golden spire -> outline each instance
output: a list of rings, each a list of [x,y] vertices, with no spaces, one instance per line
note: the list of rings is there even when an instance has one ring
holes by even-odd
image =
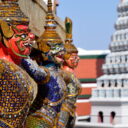
[[[45,29],[44,33],[41,35],[37,42],[39,50],[44,52],[48,52],[50,49],[50,45],[49,47],[48,43],[63,43],[59,35],[56,31],[56,21],[54,20],[54,16],[52,10],[52,4],[51,0],[48,0],[48,6],[47,4],[48,9],[46,17],[46,23],[44,27]]]
[[[29,20],[20,9],[18,2],[18,0],[2,0],[2,2],[0,2],[0,20],[3,20],[11,24],[28,24],[29,22]]]
[[[56,28],[56,24],[54,18],[54,16],[52,10],[52,4],[51,0],[48,0],[47,9],[48,9],[46,17],[46,22],[45,29],[55,29]]]
[[[48,11],[49,12],[53,13],[52,12],[52,1],[50,0],[48,0],[48,5],[47,3]]]

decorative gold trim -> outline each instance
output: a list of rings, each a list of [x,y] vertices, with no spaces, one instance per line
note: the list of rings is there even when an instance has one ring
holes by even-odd
[[[3,121],[0,117],[0,121],[1,121],[7,125],[11,128],[15,128],[13,126],[8,123],[4,120]]]
[[[49,105],[51,106],[55,106],[59,104],[64,100],[66,96],[66,92],[64,90],[64,94],[63,97],[59,100],[55,102],[51,102],[50,100],[46,98],[46,100],[47,100]]]
[[[36,112],[34,113],[38,115],[31,115],[31,116],[40,118],[41,119],[47,122],[51,127],[52,128],[53,127],[55,122],[54,123],[54,119],[50,118],[49,116],[43,113],[39,112]],[[43,118],[46,117],[50,119],[52,122],[52,123],[45,118]],[[42,116],[40,115],[44,116],[44,117],[40,117]]]

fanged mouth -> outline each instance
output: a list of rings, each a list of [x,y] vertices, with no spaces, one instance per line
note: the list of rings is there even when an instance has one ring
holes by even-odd
[[[33,47],[33,46],[35,43],[35,41],[28,41],[24,43],[24,46],[29,47]]]
[[[61,62],[65,61],[64,60],[64,52],[62,52],[64,51],[60,52],[55,56],[56,60],[60,61]]]

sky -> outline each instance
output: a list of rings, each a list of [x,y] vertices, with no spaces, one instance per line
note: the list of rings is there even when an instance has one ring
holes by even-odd
[[[114,30],[114,25],[117,19],[117,5],[119,4],[120,0],[59,0],[59,6],[57,9],[57,15],[63,20],[64,20],[66,16],[71,18],[73,22],[73,43],[78,47],[82,48],[86,50],[104,50],[108,49],[109,45],[111,41],[110,39],[112,34],[114,33],[115,29]]]

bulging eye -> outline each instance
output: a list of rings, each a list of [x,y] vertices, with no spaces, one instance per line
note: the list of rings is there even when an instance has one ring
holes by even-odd
[[[26,34],[22,34],[21,37],[22,38],[26,38],[28,36]]]
[[[59,50],[59,47],[56,47],[57,50]]]

